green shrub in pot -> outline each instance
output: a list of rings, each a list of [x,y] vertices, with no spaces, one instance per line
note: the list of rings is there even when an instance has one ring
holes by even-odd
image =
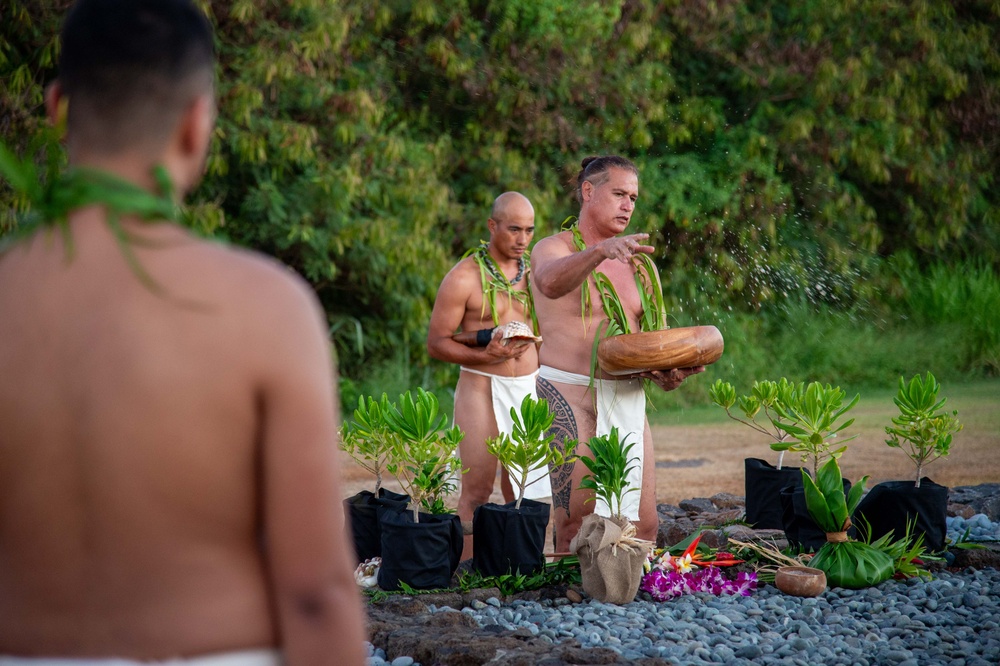
[[[510,408],[513,424],[512,431],[487,440],[487,448],[508,472],[511,482],[517,489],[516,501],[501,505],[487,503],[476,508],[473,517],[474,567],[482,576],[533,575],[545,567],[544,544],[551,506],[536,499],[549,495],[552,490],[540,490],[533,499],[525,499],[527,488],[548,477],[548,465],[562,465],[573,460],[572,453],[577,441],[566,442],[565,449],[550,446],[556,435],[547,433],[555,418],[546,399],[534,399],[530,394],[524,397],[518,409]]]
[[[409,391],[400,396],[399,403],[390,405],[384,415],[386,422],[393,433],[392,450],[387,468],[410,496],[414,522],[419,522],[419,510],[421,506],[433,513],[442,513],[444,508],[443,497],[457,489],[452,476],[462,467],[456,451],[465,434],[456,426],[445,428],[446,416],[440,412],[438,398],[432,393],[418,387],[416,397]]]
[[[936,552],[944,550],[946,544],[948,488],[922,476],[926,466],[950,453],[954,434],[963,429],[957,418],[957,412],[944,410],[945,398],[939,398],[940,385],[929,371],[924,378],[917,374],[908,383],[900,376],[898,393],[893,399],[900,412],[884,430],[889,437],[884,441],[888,446],[902,450],[914,463],[916,471],[914,480],[891,480],[877,484],[862,501],[858,511],[870,528],[870,538],[876,538],[890,534],[897,538],[906,533],[921,538],[929,550]]]
[[[942,409],[947,399],[938,397],[941,387],[932,373],[927,372],[925,379],[916,374],[908,383],[900,376],[897,396],[893,399],[901,414],[891,420],[894,425],[884,428],[889,438],[885,442],[888,446],[901,449],[915,464],[915,486],[920,487],[923,467],[949,454],[954,434],[962,430],[963,426],[957,419],[957,410],[949,412]]]

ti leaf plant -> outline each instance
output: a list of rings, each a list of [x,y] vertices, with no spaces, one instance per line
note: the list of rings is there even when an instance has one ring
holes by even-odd
[[[776,382],[768,380],[754,381],[749,394],[737,397],[736,392],[732,384],[719,379],[710,387],[709,393],[713,402],[724,409],[729,417],[772,439],[776,443],[781,444],[790,436],[789,432],[779,427],[780,419],[776,410],[776,405],[792,406],[800,403],[802,394],[806,391],[804,383],[792,384],[785,377]],[[777,469],[781,470],[785,449],[779,451]],[[738,406],[744,417],[735,416],[731,411],[734,405]],[[758,422],[758,416],[762,416],[767,422]],[[794,426],[797,422],[786,424]]]
[[[446,417],[440,413],[438,398],[433,394],[418,387],[416,397],[409,391],[399,397],[399,405],[393,404],[384,414],[385,420],[394,435],[393,446],[387,469],[400,483],[411,499],[414,522],[419,522],[419,510],[422,505],[433,513],[445,512],[443,497],[455,490],[456,485],[452,480],[453,475],[462,466],[457,454],[457,448],[465,434],[456,426],[445,430]]]
[[[625,444],[628,437],[621,439],[617,428],[612,428],[610,434],[592,437],[588,443],[592,455],[579,457],[590,473],[583,477],[580,488],[594,491],[596,499],[600,499],[606,503],[614,517],[623,519],[622,506],[624,496],[629,493],[639,491],[637,487],[627,487],[628,474],[636,467],[633,462],[639,460],[638,456],[629,456],[636,443]]]
[[[888,446],[901,449],[916,464],[916,477],[915,486],[919,488],[923,466],[949,454],[954,434],[960,431],[963,427],[956,417],[958,411],[940,411],[947,399],[938,399],[940,386],[933,375],[928,371],[925,378],[915,375],[908,384],[900,377],[898,395],[893,399],[901,414],[892,419],[893,426],[886,426],[885,431],[890,437],[885,442]]]
[[[379,402],[372,397],[360,396],[358,406],[353,413],[353,420],[344,423],[341,429],[341,437],[340,448],[361,466],[376,477],[375,493],[377,497],[381,488],[382,480],[382,473],[386,468],[394,448],[395,435],[386,420],[386,415],[392,408],[387,396],[384,392]]]
[[[546,435],[555,418],[546,399],[535,399],[527,394],[522,401],[519,412],[511,406],[510,412],[513,419],[513,430],[511,434],[502,433],[497,437],[488,439],[486,443],[488,451],[498,459],[510,476],[512,483],[517,486],[519,492],[514,509],[519,510],[527,487],[545,477],[540,476],[529,482],[528,478],[531,472],[553,465],[560,466],[576,459],[571,456],[577,444],[577,440],[567,440],[564,450],[551,445],[556,435]]]
[[[850,518],[861,499],[868,477],[864,477],[845,495],[841,471],[836,458],[832,457],[817,471],[815,481],[803,468],[802,473],[806,504],[812,518],[827,534],[827,541],[810,561],[809,566],[823,570],[833,586],[857,589],[877,585],[895,574],[894,559],[881,550],[866,543],[849,539],[846,532],[851,526]]]
[[[817,474],[820,463],[827,458],[839,459],[847,446],[832,448],[837,434],[854,423],[854,418],[838,423],[841,418],[858,403],[861,395],[856,395],[848,404],[844,405],[845,392],[838,387],[812,382],[802,392],[799,399],[786,403],[778,401],[773,404],[778,419],[771,420],[775,427],[792,436],[788,440],[772,443],[771,448],[776,451],[793,451],[801,453],[803,462],[811,459],[813,476]],[[839,441],[845,443],[857,435]]]

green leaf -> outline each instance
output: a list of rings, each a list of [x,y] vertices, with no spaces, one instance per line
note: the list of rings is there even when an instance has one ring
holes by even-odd
[[[832,514],[826,498],[814,480],[807,473],[803,468],[802,473],[806,504],[810,514],[818,526],[825,532],[836,532],[841,530],[836,517]]]
[[[829,584],[833,587],[843,587],[853,589],[860,589],[877,585],[891,577],[895,571],[894,562],[888,555],[864,543],[851,541],[840,543],[826,543],[810,561],[809,565],[822,570],[826,573]]]

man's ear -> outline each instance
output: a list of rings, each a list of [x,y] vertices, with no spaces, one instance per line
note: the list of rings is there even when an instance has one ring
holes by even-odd
[[[593,183],[589,180],[585,180],[581,186],[581,190],[582,198],[584,202],[589,201],[593,193],[594,187]]]
[[[186,156],[195,157],[198,161],[202,160],[208,151],[216,116],[214,101],[211,95],[206,94],[198,97],[188,108],[182,117],[178,135],[179,143],[179,148]]]
[[[45,107],[47,116],[51,124],[58,127],[65,124],[68,106],[68,98],[63,95],[60,82],[56,80],[46,87],[44,97]]]
[[[497,229],[497,222],[491,217],[490,217],[487,224],[488,228],[491,234],[495,233]]]

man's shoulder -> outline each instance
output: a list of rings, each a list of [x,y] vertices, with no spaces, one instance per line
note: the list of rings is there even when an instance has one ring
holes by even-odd
[[[555,233],[540,240],[536,243],[532,249],[532,258],[553,254],[567,254],[572,253],[573,249],[572,232],[567,230]]]
[[[443,281],[443,285],[455,289],[469,289],[478,288],[481,284],[480,268],[473,256],[467,256],[462,259],[453,266],[446,275]]]
[[[317,300],[310,284],[294,270],[276,259],[257,251],[211,240],[197,239],[192,247],[195,262],[203,279],[214,283],[224,296],[228,294],[241,300],[247,308],[278,308],[312,306]]]

